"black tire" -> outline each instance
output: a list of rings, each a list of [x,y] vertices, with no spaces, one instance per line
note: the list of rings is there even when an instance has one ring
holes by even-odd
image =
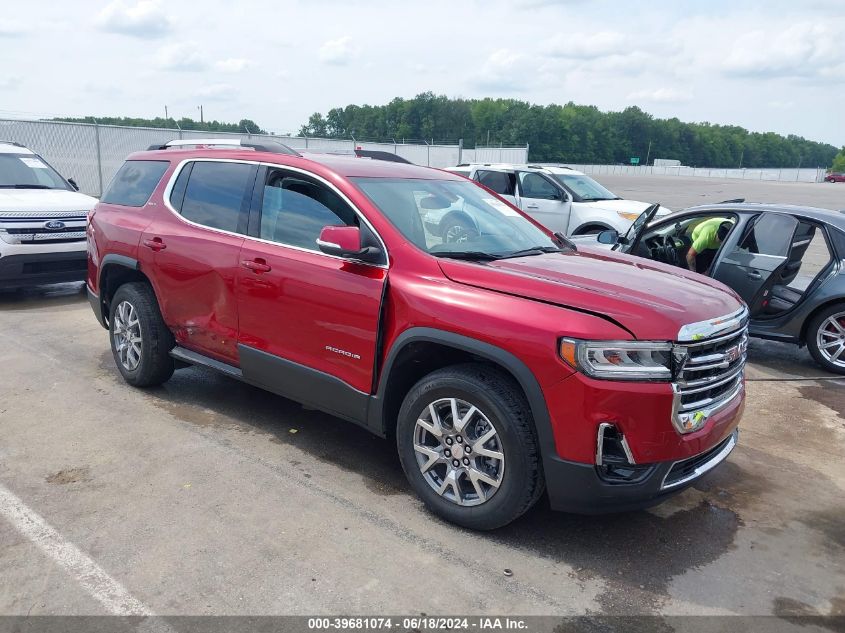
[[[827,356],[833,354],[824,352],[820,348],[818,340],[820,330],[828,319],[838,314],[844,316],[837,321],[845,320],[845,302],[840,302],[823,309],[812,318],[807,327],[805,340],[809,351],[816,362],[828,371],[845,376],[845,351],[841,352],[836,362],[832,362]],[[836,340],[832,335],[826,338],[831,342]],[[845,345],[845,339],[839,340]]]
[[[397,425],[397,443],[400,460],[410,484],[430,510],[446,520],[471,529],[492,530],[508,524],[526,512],[541,496],[545,487],[533,419],[528,403],[516,382],[506,373],[493,366],[481,364],[463,364],[440,369],[422,378],[407,394],[400,410]],[[423,475],[414,446],[418,419],[425,414],[430,403],[455,398],[475,407],[485,416],[497,433],[494,439],[504,457],[501,463],[503,473],[498,487],[486,500],[475,505],[461,505],[440,495]],[[462,481],[473,495],[467,473]],[[470,430],[465,430],[465,446],[470,443]]]
[[[109,319],[109,333],[112,352],[118,369],[126,382],[136,387],[148,387],[160,385],[169,379],[173,373],[175,366],[174,361],[169,354],[175,343],[173,336],[163,321],[153,290],[146,282],[132,282],[120,286],[111,300]],[[140,331],[140,353],[136,366],[122,358],[118,346],[116,331],[120,320],[117,316],[118,309],[126,304],[130,305],[137,317],[138,327]]]
[[[453,215],[448,216],[441,221],[441,237],[444,243],[459,243],[471,240],[480,234],[470,221],[458,215]]]

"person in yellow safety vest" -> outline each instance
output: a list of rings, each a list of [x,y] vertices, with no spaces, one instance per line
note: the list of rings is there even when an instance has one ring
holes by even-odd
[[[734,221],[729,219],[716,217],[706,220],[695,227],[692,232],[692,244],[687,253],[686,260],[689,270],[694,272],[707,273],[716,253],[733,226]]]

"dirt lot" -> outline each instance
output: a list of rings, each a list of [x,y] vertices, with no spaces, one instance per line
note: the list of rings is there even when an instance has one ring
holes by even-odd
[[[98,326],[78,285],[0,294],[0,436],[0,614],[396,614],[712,614],[843,615],[845,605],[845,380],[834,380],[812,364],[807,355],[784,345],[752,343],[747,405],[739,446],[726,464],[671,501],[653,510],[616,516],[583,517],[552,513],[542,504],[510,527],[485,535],[448,526],[429,514],[408,490],[392,446],[351,425],[201,369],[181,369],[166,386],[143,392],[124,385],[114,367],[105,331]],[[734,184],[607,178],[606,183],[621,194],[648,200],[657,195],[675,209],[695,195],[687,187],[707,187],[707,199],[735,197]],[[836,185],[803,185],[838,192]]]

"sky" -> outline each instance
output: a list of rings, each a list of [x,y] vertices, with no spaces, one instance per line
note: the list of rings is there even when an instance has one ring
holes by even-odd
[[[574,102],[617,111],[634,104],[657,117],[735,125],[845,145],[845,8],[840,0],[690,0],[621,2],[617,0],[358,0],[167,0],[75,0],[71,2],[4,0],[0,24],[0,117],[35,118],[50,116],[164,116],[198,118],[201,103],[206,118],[234,122],[247,117],[276,133],[296,132],[312,113],[351,103],[381,105],[398,96],[409,98],[426,91],[462,98],[505,97],[541,104]]]

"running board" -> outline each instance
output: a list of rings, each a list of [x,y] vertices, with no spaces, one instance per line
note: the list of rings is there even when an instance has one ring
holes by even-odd
[[[170,356],[177,360],[193,365],[198,365],[210,368],[220,372],[228,376],[243,380],[243,375],[241,369],[232,365],[213,359],[193,351],[177,346],[170,351]]]

